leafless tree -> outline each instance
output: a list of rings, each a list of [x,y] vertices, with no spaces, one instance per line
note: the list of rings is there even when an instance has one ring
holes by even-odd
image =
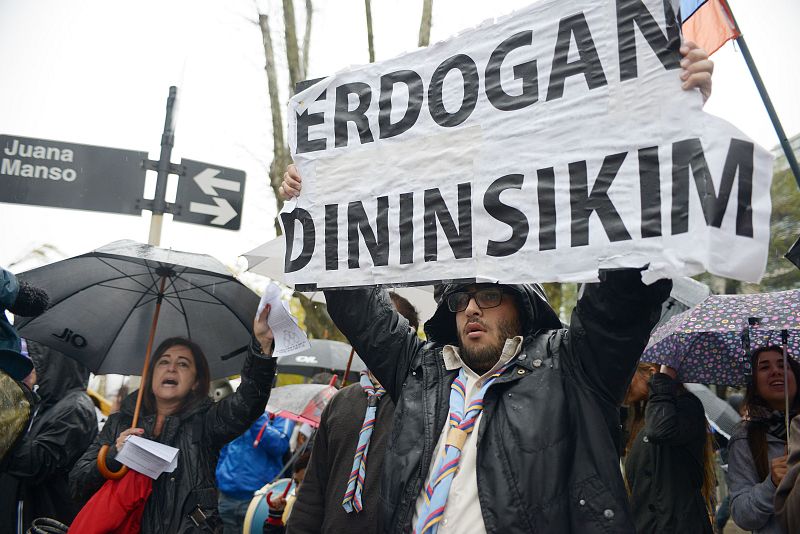
[[[423,47],[428,47],[430,40],[430,32],[432,24],[432,8],[433,0],[423,0],[423,7],[419,35],[418,46]]]
[[[271,32],[269,15],[259,14],[259,21],[265,55],[265,68],[272,121],[273,139],[273,159],[269,167],[269,180],[279,212],[284,203],[278,192],[285,168],[291,161],[290,152],[285,139],[282,117],[282,99]],[[294,94],[295,84],[307,77],[313,10],[312,0],[305,0],[306,16],[302,52],[298,45],[293,0],[283,0],[284,30],[290,87],[289,94]],[[305,310],[305,326],[310,337],[346,340],[333,324],[323,305],[314,302],[300,293],[294,293]],[[280,236],[281,230],[276,217],[275,223],[276,233]]]
[[[371,63],[375,61],[375,57],[373,35],[373,25],[371,9],[371,0],[365,0],[366,17],[367,27],[368,50],[369,54],[369,62]]]

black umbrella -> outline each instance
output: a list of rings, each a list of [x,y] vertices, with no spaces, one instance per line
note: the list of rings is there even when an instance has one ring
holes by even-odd
[[[351,353],[351,347],[345,343],[333,340],[319,339],[310,339],[310,349],[297,354],[279,357],[277,361],[279,372],[311,376],[319,372],[327,371],[334,372],[348,370],[348,363]],[[350,371],[359,372],[366,370],[366,365],[354,354]]]
[[[156,306],[161,303],[154,340],[155,346],[168,337],[181,336],[200,344],[208,358],[212,379],[238,374],[242,365],[239,358],[221,358],[247,345],[259,299],[257,295],[233,277],[222,263],[210,256],[167,250],[127,240],[112,243],[92,252],[22,273],[18,277],[46,290],[50,296],[51,308],[37,318],[19,320],[16,325],[22,337],[41,342],[81,362],[96,374],[141,375],[145,344],[153,326]]]
[[[175,336],[186,337],[199,344],[207,355],[212,378],[238,373],[241,364],[228,355],[243,352],[250,338],[250,332],[259,300],[257,296],[233,277],[221,263],[210,256],[173,251],[125,240],[112,243],[92,252],[22,273],[19,278],[46,290],[50,296],[51,307],[39,317],[21,320],[17,327],[23,337],[40,342],[66,354],[82,363],[95,373],[137,374],[141,370],[143,384],[154,342]],[[105,468],[105,447],[98,456],[98,467],[107,478],[121,478],[126,470],[113,474]],[[132,427],[137,425],[142,393],[140,387]]]

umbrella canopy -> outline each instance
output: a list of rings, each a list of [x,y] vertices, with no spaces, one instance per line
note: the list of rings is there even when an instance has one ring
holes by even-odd
[[[309,424],[318,428],[323,409],[338,390],[331,385],[315,384],[294,384],[274,388],[271,392],[269,401],[267,405],[267,411],[278,416]]]
[[[141,374],[145,350],[157,303],[161,301],[154,346],[169,337],[178,336],[189,338],[201,346],[208,360],[212,379],[237,374],[242,366],[240,358],[221,358],[248,345],[259,297],[233,277],[222,263],[210,256],[163,249],[126,240],[114,242],[92,252],[22,273],[19,278],[46,290],[51,297],[51,307],[39,317],[19,320],[17,327],[23,337],[39,341],[81,362],[96,374]],[[162,294],[159,285],[163,277],[165,282]]]
[[[720,434],[729,439],[736,425],[740,422],[742,418],[730,404],[717,396],[711,389],[704,385],[687,383],[685,386],[687,390],[699,398],[703,405],[707,420],[712,427]]]
[[[319,372],[328,371],[333,372],[346,370],[352,347],[339,341],[320,339],[310,339],[310,349],[296,354],[279,357],[277,361],[279,373],[299,374],[305,376],[312,376]],[[359,373],[366,370],[366,366],[355,353],[350,369],[351,373]]]
[[[800,354],[800,289],[780,292],[743,295],[711,295],[694,308],[674,316],[654,331],[642,357],[642,361],[668,365],[678,370],[678,379],[682,382],[739,386],[747,383],[752,372],[748,351],[764,347],[782,345],[782,329],[788,333],[787,346],[789,355],[797,358]]]
[[[243,254],[248,263],[248,271],[265,276],[286,285],[284,270],[285,241],[282,235]],[[434,299],[432,286],[416,286],[412,287],[399,287],[390,289],[410,301],[417,310],[421,324],[431,317],[436,312],[436,304]],[[303,293],[315,302],[325,303],[324,295],[322,291]]]

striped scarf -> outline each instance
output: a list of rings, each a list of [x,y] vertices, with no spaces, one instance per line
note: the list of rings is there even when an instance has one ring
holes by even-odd
[[[452,482],[458,470],[462,451],[467,438],[474,428],[477,417],[483,410],[483,400],[486,392],[490,386],[510,365],[506,365],[488,377],[480,389],[473,395],[465,412],[466,374],[463,367],[451,386],[449,427],[443,453],[437,461],[435,473],[426,486],[423,494],[424,502],[418,518],[414,534],[435,534],[441,521]]]
[[[368,398],[368,405],[362,427],[360,431],[352,469],[342,505],[347,513],[359,512],[363,509],[362,500],[362,494],[370,439],[374,428],[376,416],[378,401],[387,391],[381,386],[375,387],[367,374],[362,372],[360,379],[360,384]]]

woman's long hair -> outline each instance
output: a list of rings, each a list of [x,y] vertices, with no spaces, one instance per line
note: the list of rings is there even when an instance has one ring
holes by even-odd
[[[180,337],[173,337],[164,340],[157,348],[153,354],[148,365],[146,382],[140,387],[144,387],[143,402],[145,413],[151,414],[156,412],[156,402],[152,385],[154,368],[161,356],[169,349],[175,346],[184,346],[189,349],[194,359],[196,374],[197,388],[190,390],[179,411],[183,411],[189,409],[208,397],[210,385],[210,372],[206,357],[199,345],[188,339]]]
[[[773,410],[766,401],[757,391],[756,380],[758,361],[761,354],[768,351],[782,352],[782,348],[778,346],[770,346],[760,348],[752,353],[751,360],[752,375],[747,387],[742,406],[742,414],[746,424],[748,444],[758,475],[762,481],[770,473],[767,436],[768,424],[760,415],[771,413]],[[787,363],[796,380],[800,377],[800,364],[791,358],[787,358]],[[800,411],[800,397],[796,394],[789,411]],[[788,387],[788,381],[784,378],[785,387]]]
[[[709,519],[713,523],[716,493],[716,461],[711,430],[706,419],[705,424],[705,437],[702,468],[703,472],[703,482],[701,488],[701,493]],[[648,398],[630,405],[631,411],[628,418],[629,437],[626,446],[626,454],[630,452],[635,440],[645,423],[645,414]],[[655,366],[649,363],[639,363],[636,372],[647,375]],[[679,394],[688,393],[683,384],[679,382],[678,387]]]

